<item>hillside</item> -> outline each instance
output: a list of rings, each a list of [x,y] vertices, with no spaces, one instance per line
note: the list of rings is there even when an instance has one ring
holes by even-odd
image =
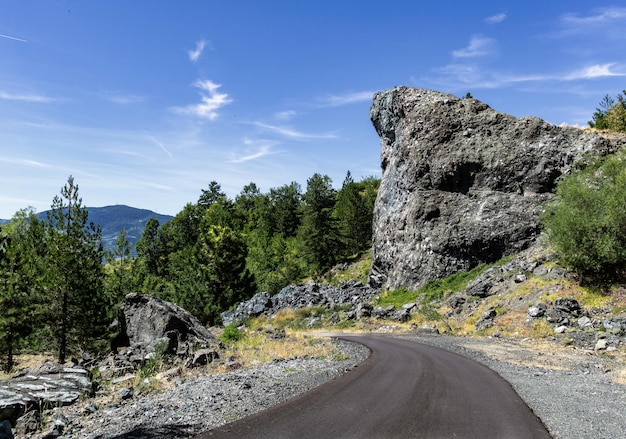
[[[147,222],[151,218],[157,218],[161,225],[173,218],[172,216],[159,214],[149,210],[135,208],[123,205],[112,205],[114,206],[96,207],[88,207],[89,220],[102,227],[102,238],[104,249],[110,249],[115,248],[115,242],[121,230],[125,228],[127,235],[127,239],[132,246],[132,252],[135,256],[135,250],[134,245],[140,238]]]
[[[141,236],[147,222],[151,218],[157,218],[160,224],[162,224],[172,219],[172,216],[159,214],[149,210],[135,208],[124,205],[112,205],[114,206],[96,207],[88,207],[89,217],[88,221],[93,222],[100,225],[102,229],[102,238],[104,249],[111,249],[115,248],[115,242],[121,230],[125,229],[127,233],[127,239],[132,246],[132,254],[136,255],[134,246]],[[39,219],[45,219],[47,215],[47,210],[38,214]],[[10,221],[5,219],[0,219],[0,224],[5,224]]]

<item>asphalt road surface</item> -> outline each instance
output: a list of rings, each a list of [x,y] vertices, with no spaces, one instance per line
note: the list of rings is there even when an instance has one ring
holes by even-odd
[[[198,438],[318,439],[329,438],[414,438],[443,439],[455,438],[500,439],[545,439],[551,437],[541,422],[515,392],[508,382],[487,367],[455,353],[403,339],[370,335],[343,335],[339,338],[365,344],[372,352],[370,358],[351,372],[284,403],[202,434]]]

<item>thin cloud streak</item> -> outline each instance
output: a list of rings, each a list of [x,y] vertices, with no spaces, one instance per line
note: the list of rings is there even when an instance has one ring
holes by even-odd
[[[270,155],[274,155],[279,153],[279,151],[271,151],[271,145],[265,144],[259,147],[256,151],[250,152],[246,155],[232,159],[230,162],[236,164],[243,163],[261,158]]]
[[[0,34],[0,37],[7,39],[25,43],[29,42],[27,40],[15,37],[3,34]]]
[[[290,127],[284,127],[273,125],[266,124],[259,122],[253,122],[252,124],[264,130],[278,134],[282,136],[294,139],[335,139],[337,135],[331,134],[310,134],[301,132],[294,129]]]
[[[38,95],[26,95],[14,94],[0,91],[0,99],[15,101],[21,101],[37,103],[50,103],[55,101],[55,99],[49,97]]]
[[[374,93],[373,91],[360,91],[362,92],[357,92],[340,95],[332,95],[327,97],[322,100],[324,105],[332,107],[347,105],[360,102],[368,102],[372,100]]]
[[[32,160],[26,159],[14,159],[4,158],[0,157],[0,162],[30,167],[41,168],[51,168],[50,165]]]
[[[618,71],[614,69],[615,63],[608,63],[589,66],[561,74],[522,74],[516,75],[482,71],[476,65],[453,64],[434,70],[440,74],[448,75],[448,81],[432,81],[449,85],[456,83],[457,87],[470,85],[474,88],[480,88],[491,89],[509,86],[514,84],[536,82],[564,82],[580,80],[591,80],[606,77],[621,77],[626,76],[626,74]]]
[[[606,25],[615,21],[626,20],[626,8],[611,8],[599,9],[597,14],[588,16],[583,16],[581,17],[574,14],[565,14],[562,18],[563,23],[577,26],[586,25]]]

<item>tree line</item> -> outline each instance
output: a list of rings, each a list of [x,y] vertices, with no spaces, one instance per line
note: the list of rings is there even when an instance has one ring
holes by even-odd
[[[173,302],[190,311],[205,325],[218,324],[221,312],[259,291],[277,292],[285,286],[309,277],[317,277],[337,263],[357,256],[370,248],[373,208],[380,180],[369,176],[355,183],[349,171],[340,189],[334,189],[330,177],[316,173],[308,179],[304,192],[296,181],[262,193],[255,183],[250,183],[232,200],[223,192],[219,183],[212,181],[200,194],[196,203],[189,203],[169,222],[161,224],[154,218],[148,221],[136,248],[138,256],[134,258],[124,230],[119,235],[114,249],[108,252],[103,251],[100,226],[88,222],[88,213],[78,193],[78,186],[71,176],[54,200],[46,219],[40,220],[31,208],[17,212],[10,223],[0,227],[0,348],[5,371],[12,369],[14,355],[21,349],[55,352],[60,363],[81,351],[102,351],[108,348],[111,322],[116,318],[116,307],[128,292],[149,293]]]

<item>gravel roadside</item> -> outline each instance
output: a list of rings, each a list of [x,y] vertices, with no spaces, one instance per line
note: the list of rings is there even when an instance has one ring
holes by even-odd
[[[64,433],[59,437],[70,439],[85,438],[89,439],[186,438],[277,404],[330,380],[350,370],[367,358],[369,351],[361,345],[337,341],[343,359],[328,360],[305,358],[296,358],[232,372],[184,379],[175,378],[170,389],[136,395],[127,401],[110,403],[95,407],[84,404],[58,409],[49,415],[51,421],[64,424]],[[589,437],[604,439],[625,437],[624,424],[626,417],[626,385],[614,383],[614,369],[620,365],[616,360],[586,351],[579,352],[564,348],[557,349],[555,344],[500,339],[455,337],[416,333],[397,336],[450,350],[485,364],[506,379],[541,419],[555,439],[577,439]]]

